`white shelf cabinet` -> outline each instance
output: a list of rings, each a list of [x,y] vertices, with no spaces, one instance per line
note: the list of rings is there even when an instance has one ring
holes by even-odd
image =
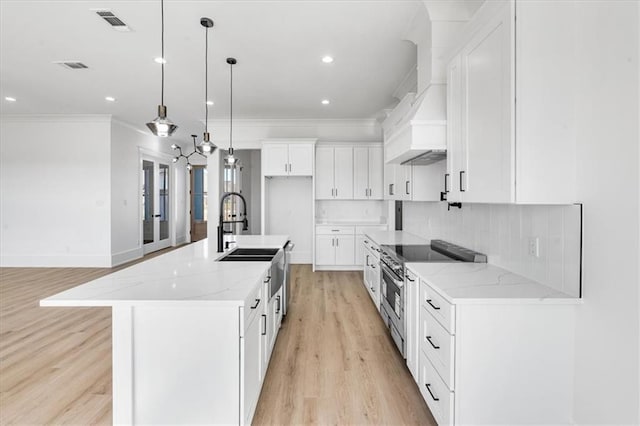
[[[351,146],[347,147],[340,147],[318,146],[316,149],[316,199],[353,199],[353,149]]]
[[[384,170],[383,157],[383,150],[382,146],[373,146],[369,147],[363,146],[357,146],[353,148],[353,165],[354,183],[353,198],[365,200],[369,199],[374,200],[379,200],[383,199],[383,174]]]
[[[313,176],[314,152],[315,143],[303,141],[263,141],[262,155],[263,159],[262,164],[264,176]]]
[[[486,2],[467,25],[467,31],[447,67],[448,139],[449,201],[492,203],[551,204],[569,204],[577,202],[575,180],[576,154],[573,81],[578,73],[569,53],[575,49],[575,33],[566,29],[574,14],[574,2],[516,2],[512,0]]]

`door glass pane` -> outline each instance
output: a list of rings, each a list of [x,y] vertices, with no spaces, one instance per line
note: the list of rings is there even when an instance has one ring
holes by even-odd
[[[153,162],[149,161],[143,160],[142,168],[143,174],[143,193],[142,197],[143,221],[143,239],[145,244],[154,242],[154,183]]]
[[[207,172],[206,168],[201,167],[197,167],[193,169],[194,177],[194,182],[192,192],[194,200],[193,201],[194,205],[193,210],[194,220],[199,222],[202,221],[206,221],[207,215]]]
[[[169,166],[164,164],[159,164],[159,204],[160,226],[160,240],[168,239],[169,235]]]

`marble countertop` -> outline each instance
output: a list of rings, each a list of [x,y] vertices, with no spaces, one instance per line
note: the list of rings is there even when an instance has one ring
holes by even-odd
[[[262,283],[262,278],[270,266],[270,262],[216,262],[224,253],[217,253],[215,241],[210,242],[205,239],[129,267],[49,297],[40,301],[40,306],[109,306],[142,305],[165,306],[188,303],[193,306],[233,305],[241,306],[252,291]],[[239,247],[281,248],[288,239],[286,235],[276,236],[239,236],[235,238]]]
[[[392,245],[401,244],[408,245],[429,244],[430,241],[407,232],[403,231],[377,231],[375,232],[367,232],[366,235],[379,245]]]
[[[453,263],[407,263],[405,266],[413,271],[423,280],[433,287],[439,294],[453,304],[535,303],[572,304],[581,303],[581,299],[576,298],[542,284],[493,265],[484,263],[468,263],[457,262]]]

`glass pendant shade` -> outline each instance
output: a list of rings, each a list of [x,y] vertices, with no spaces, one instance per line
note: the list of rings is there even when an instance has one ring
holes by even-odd
[[[234,151],[232,147],[230,147],[228,151],[228,155],[225,157],[225,161],[229,164],[232,165],[235,163],[236,159],[233,153]]]
[[[205,131],[203,140],[199,145],[198,150],[203,154],[208,155],[212,154],[217,148],[210,140],[210,135],[207,131],[206,133]]]
[[[167,110],[164,105],[158,105],[158,117],[152,121],[146,124],[153,134],[159,137],[169,137],[174,133],[178,126],[166,117]]]

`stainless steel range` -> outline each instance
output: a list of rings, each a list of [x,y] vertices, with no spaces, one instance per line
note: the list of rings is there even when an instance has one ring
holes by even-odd
[[[432,240],[430,245],[381,245],[381,264],[382,273],[381,288],[381,314],[385,323],[389,329],[392,337],[401,354],[405,357],[405,333],[404,296],[405,262],[431,262],[435,263],[452,262],[471,262],[486,263],[487,259],[486,255],[440,240]]]

